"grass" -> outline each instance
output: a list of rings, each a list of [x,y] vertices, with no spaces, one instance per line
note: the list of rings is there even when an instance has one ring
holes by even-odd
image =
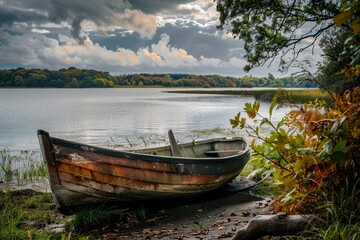
[[[238,95],[253,96],[257,100],[267,101],[271,101],[274,96],[278,94],[279,90],[275,89],[253,90],[197,90],[178,90],[166,91],[172,93],[180,93],[203,94],[213,94],[234,95]],[[297,89],[291,90],[283,89],[280,91],[284,94],[296,103],[304,103],[310,101],[314,101],[315,99],[322,100],[328,103],[332,102],[331,101],[330,96],[325,92],[318,89]]]
[[[0,149],[0,181],[9,184],[15,182],[19,185],[29,182],[34,182],[41,181],[47,176],[46,167],[44,163],[40,159],[39,152],[35,151],[11,151],[6,148],[2,148],[4,149]]]
[[[91,208],[83,209],[76,213],[71,221],[69,221],[67,225],[67,229],[79,234],[91,234],[92,231],[98,231],[104,228],[108,228],[111,225],[115,225],[114,223],[124,222],[132,224],[138,224],[138,217],[136,213],[132,211],[128,211],[128,209],[124,209],[114,208],[113,209],[106,207],[97,207]]]
[[[324,227],[315,227],[312,231],[313,235],[317,237],[321,237],[323,239],[360,239],[360,203],[359,199],[360,193],[360,189],[358,188],[360,184],[360,179],[354,186],[346,186],[333,194],[331,197],[324,205],[327,211],[327,215],[323,224]]]
[[[21,208],[14,204],[12,200],[8,194],[0,193],[0,216],[1,214],[0,223],[0,239],[25,239],[27,235],[25,231],[21,229],[25,213]]]
[[[325,214],[314,223],[308,230],[303,232],[297,236],[290,236],[286,239],[299,240],[297,239],[306,240],[315,240],[319,239],[328,240],[355,240],[360,239],[360,209],[359,192],[360,190],[356,189],[359,182],[349,190],[344,188],[333,194],[329,200],[318,206],[325,209]]]
[[[146,218],[147,210],[142,207],[138,209],[124,209],[113,207],[101,207],[85,208],[77,212],[71,216],[66,216],[58,213],[50,193],[40,193],[29,190],[20,190],[22,191],[0,192],[0,240],[25,239],[65,239],[86,240],[99,239],[109,228],[137,225]],[[58,225],[62,226],[62,231],[58,232],[48,230],[50,225]]]
[[[22,192],[0,192],[0,239],[60,239],[62,234],[52,233],[43,229],[47,225],[58,221],[52,217],[55,212],[55,206],[51,197],[50,194],[38,195],[39,194],[31,191],[26,191]]]

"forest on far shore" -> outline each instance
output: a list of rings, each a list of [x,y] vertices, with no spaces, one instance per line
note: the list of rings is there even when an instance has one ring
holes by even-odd
[[[145,73],[139,74],[112,75],[107,72],[85,69],[79,69],[72,67],[57,70],[39,69],[36,68],[30,69],[21,68],[0,70],[0,87],[12,87],[51,88],[98,88],[120,86],[152,86],[175,87],[201,87],[205,88],[216,87],[303,87],[317,87],[316,83],[304,81],[301,77],[292,77],[276,78],[270,73],[265,77],[260,77],[246,76],[239,78],[226,76],[214,75],[175,74],[177,73],[165,74],[149,74]]]

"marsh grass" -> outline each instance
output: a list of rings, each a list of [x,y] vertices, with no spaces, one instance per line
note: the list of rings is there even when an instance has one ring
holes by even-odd
[[[290,96],[294,103],[303,103],[316,100],[316,99],[324,101],[329,104],[331,103],[331,97],[325,92],[318,89],[290,89],[292,90],[284,89],[273,89],[253,90],[249,89],[243,90],[204,90],[201,89],[197,90],[180,90],[166,91],[172,93],[181,93],[204,94],[213,94],[232,95],[236,95],[253,96],[257,100],[267,101],[271,101],[274,96],[278,94],[279,90],[286,94]]]
[[[44,163],[40,160],[40,156],[39,152],[35,151],[11,151],[6,148],[2,148],[4,149],[0,149],[0,181],[6,184],[15,183],[19,185],[24,184],[30,182],[37,182],[42,181],[47,176],[46,167]]]

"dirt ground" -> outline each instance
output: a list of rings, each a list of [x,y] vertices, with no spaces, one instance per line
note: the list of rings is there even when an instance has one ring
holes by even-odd
[[[129,222],[117,223],[108,225],[101,229],[95,229],[87,235],[102,239],[132,239],[136,240],[151,239],[184,239],[188,240],[195,239],[230,239],[236,232],[247,224],[253,217],[263,214],[272,214],[273,212],[269,206],[272,199],[254,196],[250,190],[242,191],[240,190],[255,183],[242,177],[239,177],[223,188],[205,195],[196,198],[146,203],[139,205],[139,209],[144,209],[144,221],[133,223]],[[30,188],[35,191],[43,192],[49,191],[47,184],[33,184],[30,186],[22,186],[21,189]],[[20,190],[14,188],[11,190]]]
[[[104,233],[96,232],[95,234],[103,239],[132,239],[136,240],[151,239],[184,239],[188,240],[195,239],[230,239],[236,232],[247,224],[253,217],[263,214],[274,214],[269,205],[272,199],[259,197],[252,195],[251,190],[243,191],[238,190],[255,183],[240,177],[224,188],[197,198],[147,204],[142,206],[146,211],[146,217],[143,222],[134,226],[129,224],[123,225],[112,226],[111,229],[106,229]]]

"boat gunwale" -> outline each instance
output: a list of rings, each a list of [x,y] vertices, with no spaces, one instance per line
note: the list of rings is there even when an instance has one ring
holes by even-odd
[[[110,149],[93,145],[85,144],[50,136],[51,141],[55,145],[63,146],[69,148],[73,148],[84,151],[87,151],[99,154],[109,155],[115,157],[122,157],[130,159],[146,161],[152,162],[175,163],[195,163],[197,164],[202,163],[207,164],[211,163],[212,164],[231,160],[240,156],[244,155],[249,151],[249,147],[245,140],[241,137],[238,137],[230,139],[218,138],[198,141],[197,144],[207,143],[218,141],[242,141],[245,143],[245,147],[242,151],[241,149],[238,154],[222,157],[201,157],[197,158],[193,157],[180,157],[172,156],[156,155],[141,153],[128,151]],[[144,149],[137,149],[140,150],[152,150],[164,148],[169,146],[165,146],[161,147],[152,148]],[[48,134],[47,132],[42,130],[38,130],[38,134]],[[187,143],[180,145],[183,146],[190,145],[193,143]]]

